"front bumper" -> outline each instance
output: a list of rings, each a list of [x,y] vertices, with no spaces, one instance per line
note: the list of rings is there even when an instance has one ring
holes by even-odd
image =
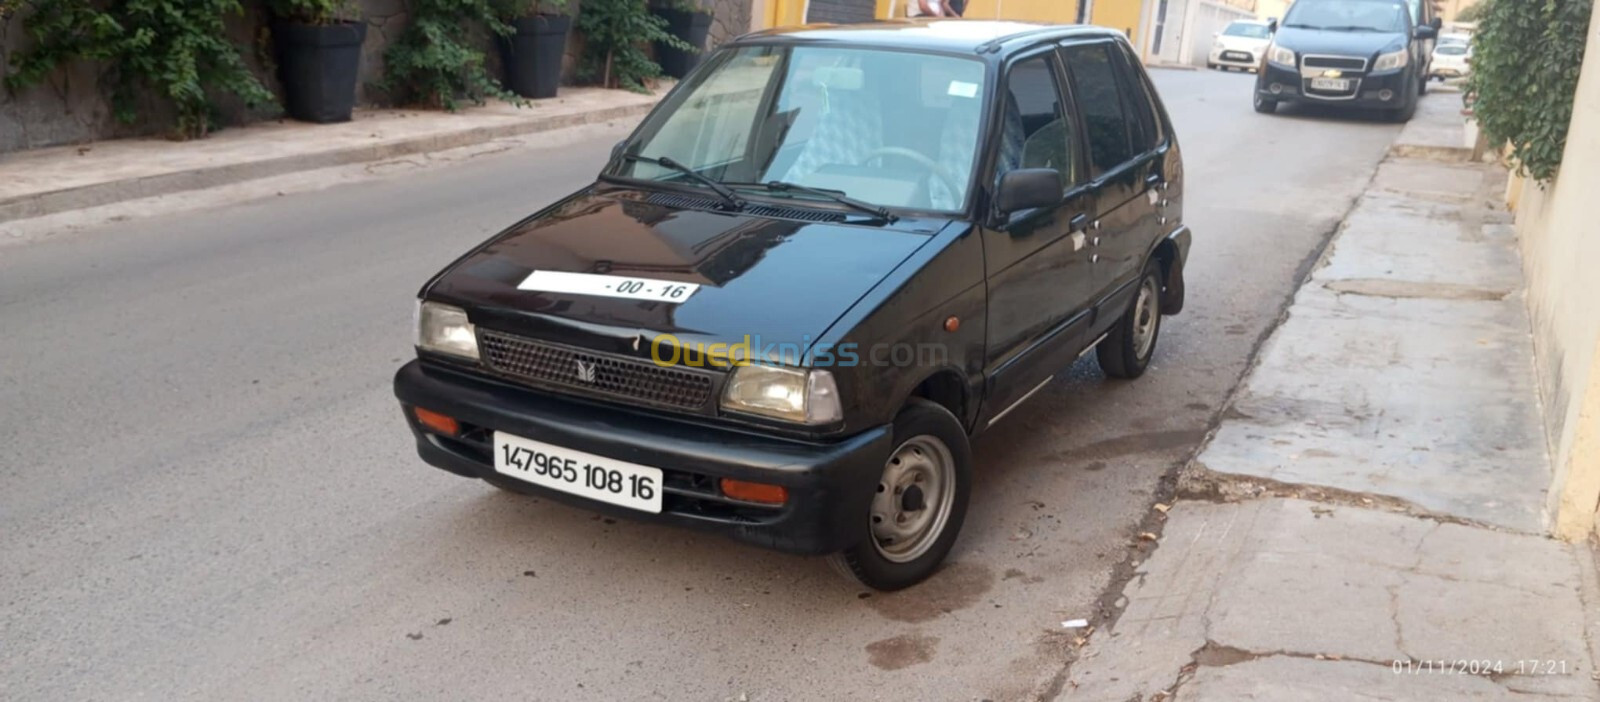
[[[1347,76],[1357,81],[1354,90],[1346,94],[1319,93],[1310,88],[1311,79],[1304,76],[1296,69],[1269,63],[1258,75],[1256,89],[1261,96],[1275,101],[1372,109],[1398,109],[1406,106],[1408,100],[1413,99],[1414,87],[1408,87],[1406,69],[1392,70],[1381,73],[1348,73]],[[1279,90],[1271,89],[1275,84]],[[1389,98],[1384,99],[1385,90]]]
[[[1208,57],[1208,64],[1212,66],[1224,66],[1251,69],[1257,69],[1260,64],[1259,57],[1252,52],[1235,49],[1224,49],[1213,47]]]
[[[862,535],[873,489],[891,449],[891,427],[883,425],[835,443],[816,443],[755,433],[549,396],[523,387],[429,363],[412,361],[397,371],[393,385],[424,462],[453,473],[617,517],[714,531],[744,542],[791,553],[817,555],[842,551]],[[611,505],[504,476],[493,470],[492,432],[497,430],[572,449],[664,470],[663,511],[657,514]],[[790,499],[781,507],[745,503],[722,496],[718,482],[721,477],[785,486]],[[455,418],[463,426],[456,436],[443,436],[419,425],[411,409],[418,406]]]

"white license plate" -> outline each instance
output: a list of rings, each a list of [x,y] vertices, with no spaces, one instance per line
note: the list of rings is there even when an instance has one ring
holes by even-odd
[[[1311,83],[1311,87],[1317,90],[1343,92],[1348,92],[1351,88],[1351,80],[1347,79],[1314,78]]]
[[[497,431],[494,435],[494,466],[497,473],[538,485],[603,502],[653,513],[660,513],[662,508],[662,470],[552,445]]]

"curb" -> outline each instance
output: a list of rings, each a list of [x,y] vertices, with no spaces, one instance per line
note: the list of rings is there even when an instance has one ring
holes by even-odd
[[[454,132],[426,135],[380,143],[292,155],[252,162],[228,164],[30,194],[0,200],[0,223],[37,217],[138,199],[239,183],[247,181],[337,166],[368,162],[473,145],[498,139],[641,116],[657,104],[653,102],[602,108],[582,113],[545,116],[509,124],[473,127]]]

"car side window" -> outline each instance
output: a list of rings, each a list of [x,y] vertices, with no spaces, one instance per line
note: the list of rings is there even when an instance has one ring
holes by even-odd
[[[1122,45],[1120,53],[1122,57],[1121,75],[1122,80],[1119,84],[1125,100],[1124,106],[1135,119],[1133,139],[1133,152],[1137,154],[1152,150],[1164,140],[1160,122],[1154,110],[1154,100],[1142,70],[1128,47]]]
[[[1046,54],[1025,59],[1015,64],[1009,72],[1003,97],[1005,101],[1001,117],[1001,143],[996,165],[996,180],[1005,173],[1020,168],[1051,168],[1059,172],[1065,185],[1070,186],[1080,182],[1075,136],[1077,127],[1061,96],[1055,68]]]
[[[1114,169],[1131,159],[1132,155],[1129,121],[1125,112],[1108,43],[1095,43],[1067,46],[1062,49],[1072,80],[1073,92],[1085,123],[1084,127],[1089,143],[1089,152],[1093,175],[1097,176]]]

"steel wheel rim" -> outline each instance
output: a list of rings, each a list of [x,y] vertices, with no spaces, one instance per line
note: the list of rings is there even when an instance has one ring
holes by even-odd
[[[1146,278],[1140,286],[1134,309],[1133,332],[1136,357],[1145,360],[1152,349],[1159,323],[1159,302],[1153,279]]]
[[[954,502],[955,474],[953,454],[944,442],[932,435],[920,435],[901,443],[887,462],[873,498],[869,520],[874,546],[880,555],[892,562],[903,563],[917,559],[928,552],[944,531]],[[921,509],[907,509],[918,504]]]

